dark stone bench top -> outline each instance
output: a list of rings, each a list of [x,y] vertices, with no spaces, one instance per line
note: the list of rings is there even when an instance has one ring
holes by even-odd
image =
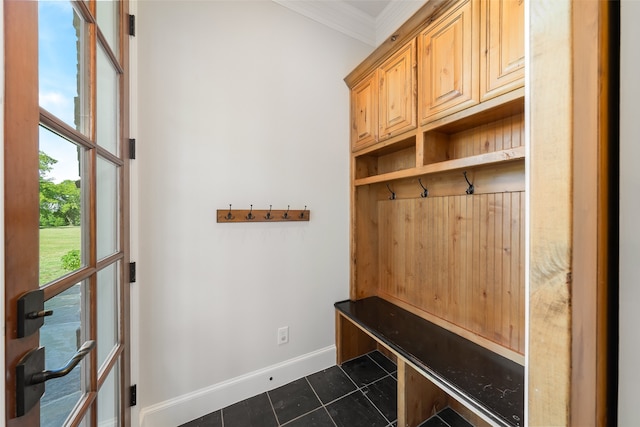
[[[524,367],[508,359],[378,297],[371,297],[356,301],[344,301],[335,303],[335,308],[356,324],[370,333],[406,359],[452,389],[469,404],[498,424],[509,426],[524,426]]]

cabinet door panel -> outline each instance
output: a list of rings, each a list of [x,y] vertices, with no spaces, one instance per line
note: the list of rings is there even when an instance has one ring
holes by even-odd
[[[522,86],[524,81],[524,0],[485,0],[482,5],[482,22],[487,24],[481,36],[481,50],[484,54],[480,68],[481,72],[481,100],[483,101]]]
[[[478,2],[468,0],[455,7],[453,11],[436,21],[420,34],[419,38],[421,57],[419,71],[420,103],[420,120],[422,124],[463,109],[478,103],[478,48],[479,50]]]
[[[363,148],[376,142],[377,138],[376,129],[377,131],[378,116],[377,77],[377,73],[374,72],[353,88],[351,92],[351,138],[353,151]]]
[[[379,106],[380,129],[379,136],[381,140],[416,127],[415,78],[415,41],[412,40],[381,66],[379,70],[380,75]]]

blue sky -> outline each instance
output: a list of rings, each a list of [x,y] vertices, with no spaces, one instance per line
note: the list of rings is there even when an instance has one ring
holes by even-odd
[[[39,6],[39,97],[41,106],[74,128],[74,99],[77,95],[77,42],[76,31],[73,25],[74,10],[69,1],[40,1]],[[78,180],[77,150],[73,144],[41,128],[40,133],[40,149],[58,161],[50,175],[56,183],[66,179]]]

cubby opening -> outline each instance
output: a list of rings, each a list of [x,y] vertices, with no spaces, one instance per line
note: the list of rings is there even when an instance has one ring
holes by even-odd
[[[415,135],[412,137],[367,153],[356,157],[355,162],[355,178],[360,179],[415,168],[416,164]]]
[[[443,129],[431,130],[424,132],[422,165],[426,166],[446,161],[460,159],[492,153],[497,153],[522,147],[524,143],[524,113],[519,113],[489,122],[462,129],[456,127],[451,130]]]

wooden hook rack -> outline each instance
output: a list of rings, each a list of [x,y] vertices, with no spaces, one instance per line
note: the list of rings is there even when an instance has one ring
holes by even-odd
[[[306,221],[310,221],[310,212],[306,207],[302,210],[281,209],[277,210],[272,208],[262,210],[254,209],[252,204],[250,209],[231,209],[231,204],[229,209],[217,209],[217,223],[224,223],[251,222],[283,222]]]

